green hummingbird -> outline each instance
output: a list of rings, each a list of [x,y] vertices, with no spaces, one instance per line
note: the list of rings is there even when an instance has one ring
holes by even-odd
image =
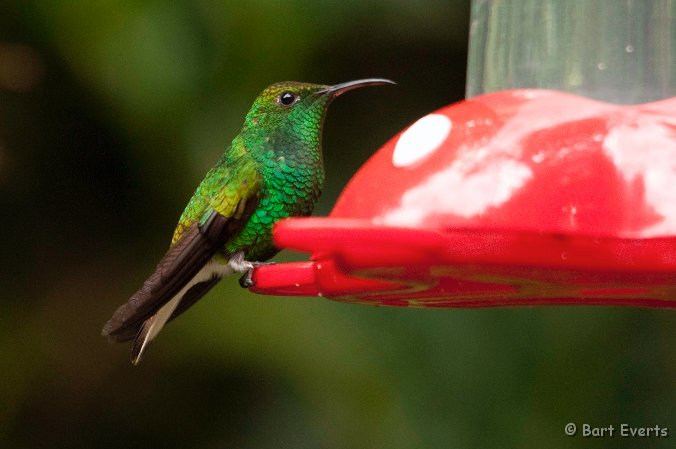
[[[272,242],[272,226],[282,218],[309,215],[320,195],[324,181],[324,173],[321,138],[324,119],[330,102],[341,94],[359,87],[394,83],[390,80],[373,78],[352,81],[332,86],[292,82],[276,83],[266,88],[256,99],[246,117],[241,131],[196,189],[179,220],[168,251],[158,264],[154,272],[128,301],[117,309],[101,332],[113,342],[134,341],[131,352],[132,363],[137,364],[148,347],[168,321],[177,317],[207,293],[221,278],[234,272],[245,273],[240,282],[244,286],[252,286],[252,270],[279,252]]]

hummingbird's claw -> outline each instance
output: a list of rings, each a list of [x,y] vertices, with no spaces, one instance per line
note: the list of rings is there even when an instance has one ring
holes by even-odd
[[[239,279],[239,283],[242,288],[247,288],[255,286],[255,283],[252,278],[254,268],[250,268]]]
[[[239,278],[239,283],[242,288],[248,288],[253,287],[257,284],[253,280],[253,272],[257,267],[276,264],[276,262],[250,262],[252,267],[247,270],[244,275]]]

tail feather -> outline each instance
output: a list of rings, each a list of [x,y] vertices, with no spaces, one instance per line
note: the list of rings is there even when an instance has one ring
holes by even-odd
[[[222,275],[215,274],[209,280],[193,285],[185,294],[180,302],[174,310],[168,321],[170,321],[176,318],[199,300],[222,279]]]
[[[160,309],[157,313],[146,320],[142,325],[137,335],[134,340],[131,351],[131,361],[135,366],[139,363],[148,345],[152,342],[162,329],[177,306],[182,297],[177,295],[164,305]]]
[[[149,337],[150,332],[152,327],[155,320],[154,316],[147,319],[141,326],[138,333],[133,342],[130,354],[130,357],[132,364],[136,365],[140,362],[145,350],[151,341]]]
[[[224,264],[216,261],[213,256],[222,250],[228,239],[241,230],[242,226],[246,223],[257,204],[257,195],[251,197],[243,198],[234,215],[225,216],[211,209],[208,216],[193,223],[179,233],[180,237],[172,244],[151,275],[137,292],[124,304],[118,308],[102,329],[102,334],[114,342],[134,340],[131,357],[134,364],[138,363],[149,345],[168,321],[181,314],[217,283],[219,279],[237,269],[229,262]]]
[[[118,308],[102,330],[102,334],[115,342],[120,342],[130,340],[137,336],[145,321],[158,312],[160,308],[176,296],[183,296],[185,285],[194,285],[194,279],[206,265],[211,265],[212,257],[223,245],[231,233],[232,219],[213,212],[203,224],[195,223],[184,231],[180,239],[171,246],[154,271],[139,290],[124,304]]]
[[[221,279],[221,275],[213,271],[213,266],[208,264],[172,298],[159,309],[155,314],[144,321],[139,330],[134,340],[131,351],[131,360],[134,365],[138,364],[142,358],[149,345],[157,336],[166,324],[166,323],[186,310],[198,300]]]

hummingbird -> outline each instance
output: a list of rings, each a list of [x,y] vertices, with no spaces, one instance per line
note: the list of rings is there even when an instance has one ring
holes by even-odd
[[[264,264],[280,250],[273,245],[272,234],[273,225],[283,218],[310,215],[325,183],[321,140],[323,125],[329,104],[341,94],[360,87],[395,83],[386,79],[368,78],[330,86],[296,82],[282,82],[270,85],[255,100],[244,121],[242,129],[196,189],[180,217],[167,252],[141,288],[124,304],[117,309],[101,331],[112,343],[133,340],[130,360],[136,365],[167,322],[177,317],[202,297],[224,277],[233,273],[244,273],[239,283],[244,287],[251,287],[253,268]]]

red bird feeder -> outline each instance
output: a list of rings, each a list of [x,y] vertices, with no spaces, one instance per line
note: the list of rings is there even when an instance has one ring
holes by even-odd
[[[667,46],[676,20],[661,2],[647,0],[639,4],[608,2],[603,20],[587,20],[596,15],[596,2],[583,2],[570,9],[569,2],[516,0],[509,2],[473,1],[468,82],[469,99],[424,116],[384,145],[351,180],[328,218],[291,219],[278,223],[273,234],[278,247],[311,252],[311,261],[260,267],[254,272],[255,292],[279,295],[318,295],[341,301],[398,306],[455,307],[574,304],[676,308],[676,99],[675,94],[676,46]],[[565,91],[525,89],[519,87],[544,87]],[[620,105],[615,102],[643,104]]]
[[[676,307],[676,99],[636,106],[619,106],[546,90],[514,90],[485,95],[450,106],[421,118],[381,148],[351,180],[328,218],[289,219],[279,224],[274,233],[277,246],[311,252],[313,261],[260,267],[255,273],[255,292],[279,295],[318,295],[342,301],[402,306],[455,307],[562,304],[591,304]]]

